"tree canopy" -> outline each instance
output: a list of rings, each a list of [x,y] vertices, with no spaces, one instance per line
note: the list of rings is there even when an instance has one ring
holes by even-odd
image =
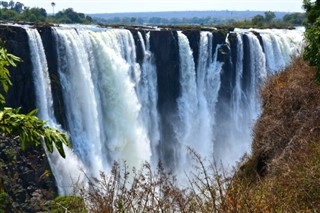
[[[308,61],[309,61],[310,65],[314,66],[316,67],[318,71],[316,76],[316,80],[320,83],[320,0],[315,0],[317,1],[312,2],[309,0],[304,0],[304,2],[303,6],[306,11],[307,20],[306,21],[306,29],[305,36],[307,44],[304,53],[304,59]]]
[[[89,16],[87,16],[83,13],[79,13],[75,12],[72,8],[70,8],[60,11],[54,16],[55,20],[56,20],[61,23],[90,23],[92,22],[92,18]]]
[[[61,11],[54,15],[54,10],[52,16],[48,16],[47,11],[43,8],[34,7],[32,8],[26,6],[20,2],[15,2],[11,0],[10,2],[0,1],[0,20],[9,21],[17,21],[36,22],[40,22],[69,23],[92,23],[92,17],[88,16],[83,13],[77,13],[71,8]],[[51,5],[53,9],[56,4],[52,1]]]

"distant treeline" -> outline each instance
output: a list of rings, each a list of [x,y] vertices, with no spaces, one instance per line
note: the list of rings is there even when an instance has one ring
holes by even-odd
[[[39,22],[62,23],[92,23],[92,17],[88,16],[83,13],[77,13],[71,8],[66,9],[55,14],[49,17],[45,9],[41,8],[36,8],[38,7],[32,8],[28,7],[21,3],[12,1],[8,2],[4,1],[0,1],[0,20],[5,21],[16,21],[35,22]],[[54,7],[56,3],[51,3],[52,7]]]
[[[241,19],[241,17],[234,18],[237,13],[230,12],[230,18],[219,16],[217,11],[211,15],[213,16],[199,17],[188,17],[182,18],[173,17],[169,18],[157,17],[124,17],[124,16],[109,18],[102,18],[97,17],[93,18],[83,13],[76,12],[71,8],[66,9],[52,15],[48,15],[46,10],[42,8],[31,8],[19,2],[15,2],[11,0],[10,2],[4,1],[0,1],[0,21],[17,21],[41,23],[45,22],[50,23],[81,23],[86,24],[94,22],[105,24],[152,25],[230,25],[236,27],[241,27],[245,28],[254,27],[264,28],[271,27],[277,27],[279,28],[297,25],[302,25],[305,19],[305,13],[289,13],[283,16],[282,19],[276,19],[276,13],[272,12],[264,12],[264,15],[260,12],[251,19]],[[252,10],[247,12],[243,12],[244,17],[247,17],[245,13],[252,14]],[[54,9],[56,3],[52,2],[51,5]],[[216,12],[217,17],[214,16]]]
[[[187,24],[196,25],[218,25],[227,24],[236,25],[238,24],[244,26],[252,26],[263,27],[271,24],[281,26],[286,26],[291,25],[298,26],[302,25],[305,19],[305,13],[291,13],[284,15],[282,19],[275,19],[276,17],[274,12],[265,12],[264,16],[260,15],[255,15],[252,19],[244,20],[229,18],[215,18],[214,16],[210,16],[199,18],[200,17],[186,18],[173,18],[151,17],[116,17],[104,19],[105,18],[94,18],[94,21],[105,24],[125,24],[146,25],[144,24],[151,25],[183,25]]]

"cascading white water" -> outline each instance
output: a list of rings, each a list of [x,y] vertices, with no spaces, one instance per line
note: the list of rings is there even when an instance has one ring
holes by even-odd
[[[75,29],[68,27],[60,28],[52,28],[57,43],[59,78],[61,83],[68,129],[75,152],[79,158],[73,156],[73,152],[67,151],[67,160],[62,159],[55,152],[49,159],[58,184],[60,194],[72,193],[72,184],[84,173],[89,176],[99,176],[100,171],[109,172],[113,162],[125,160],[130,167],[140,167],[144,161],[151,162],[154,167],[160,159],[159,153],[161,136],[160,124],[161,120],[158,110],[158,95],[159,87],[155,59],[150,49],[150,33],[146,33],[145,42],[141,33],[137,31],[144,57],[140,65],[136,61],[136,46],[131,32],[123,29]],[[234,67],[234,78],[230,92],[230,99],[219,99],[221,87],[221,76],[233,70],[223,70],[223,62],[218,62],[218,55],[223,44],[219,44],[213,49],[214,37],[212,32],[200,32],[198,63],[196,67],[188,39],[182,32],[178,32],[179,57],[179,75],[180,95],[177,100],[177,116],[174,121],[175,141],[179,143],[175,148],[178,155],[176,172],[183,174],[186,170],[189,162],[186,147],[190,147],[209,161],[213,159],[221,161],[226,165],[233,165],[246,152],[250,150],[252,126],[260,111],[259,86],[269,73],[275,73],[290,63],[290,56],[296,54],[300,40],[293,35],[282,35],[277,32],[261,30],[263,49],[256,35],[252,33],[239,31],[236,36],[237,48],[228,50],[237,52]],[[36,29],[26,29],[28,33],[33,66],[39,116],[48,121],[51,126],[59,128],[54,117],[51,89],[45,55],[40,36]],[[245,36],[249,51],[244,51]],[[244,66],[244,58],[249,58],[250,63]],[[225,42],[225,48],[230,42]],[[218,108],[221,114],[217,115]],[[80,166],[84,172],[80,171]]]
[[[212,161],[212,159],[215,137],[214,131],[215,121],[215,110],[216,104],[218,100],[218,93],[221,85],[220,78],[223,63],[217,60],[219,45],[217,46],[215,51],[212,50],[212,43],[214,39],[212,33],[206,32],[201,32],[200,37],[199,57],[198,61],[197,74],[197,92],[199,104],[198,114],[199,118],[199,124],[197,127],[197,139],[195,139],[193,143],[198,147],[196,150],[198,152],[205,158],[210,161]],[[197,143],[197,141],[201,141],[201,143]]]
[[[42,42],[41,37],[36,29],[26,28],[27,33],[29,38],[29,44],[31,56],[32,65],[33,69],[33,78],[35,83],[36,105],[38,109],[38,115],[40,119],[47,121],[49,126],[56,128],[61,130],[60,125],[57,124],[54,114],[53,105],[53,101],[51,89],[51,85],[48,70],[47,62]],[[60,194],[69,194],[73,192],[73,184],[76,183],[71,181],[78,181],[84,184],[83,179],[83,174],[81,171],[85,172],[85,168],[81,163],[76,155],[68,148],[64,146],[64,149],[66,154],[66,158],[64,160],[55,149],[53,153],[47,153],[48,158],[51,168],[56,180],[58,188]],[[64,163],[68,162],[68,164]]]
[[[243,113],[244,108],[243,104],[244,94],[242,82],[243,74],[243,53],[244,55],[243,48],[243,43],[242,36],[241,34],[237,34],[237,49],[234,51],[237,51],[237,58],[235,66],[236,73],[234,74],[236,75],[235,80],[235,84],[234,88],[232,92],[232,105],[231,103],[232,111],[232,116],[234,119],[234,123],[235,131],[238,133],[242,131],[243,131],[243,127],[244,111]]]
[[[230,51],[237,51],[237,58],[235,66],[235,84],[232,90],[230,103],[224,103],[224,108],[223,112],[228,114],[218,122],[221,122],[218,131],[221,132],[222,137],[220,136],[219,141],[217,141],[219,149],[217,160],[221,160],[225,166],[229,167],[234,165],[237,160],[246,152],[250,151],[250,146],[252,135],[251,131],[255,120],[260,112],[260,103],[259,92],[260,84],[266,77],[266,65],[264,53],[257,37],[253,33],[237,34],[237,48]],[[243,40],[242,36],[246,36],[248,40],[248,47],[250,51],[248,57],[250,58],[250,62],[247,66],[247,82],[244,86],[243,77],[244,68],[243,63],[244,57]]]
[[[182,32],[178,32],[179,55],[180,59],[179,75],[180,75],[179,79],[181,88],[181,96],[178,98],[177,103],[179,119],[175,131],[177,139],[180,143],[179,160],[181,165],[184,169],[187,162],[188,153],[187,148],[189,147],[196,150],[197,145],[193,142],[197,141],[195,136],[197,133],[198,119],[197,115],[198,111],[198,106],[197,89],[196,80],[195,65],[193,57],[191,48],[190,48],[188,39]]]
[[[136,59],[132,51],[134,43],[122,41],[120,44],[131,45],[129,46],[113,49],[113,47],[119,44],[119,39],[132,41],[132,36],[128,30],[108,30],[103,32],[96,32],[90,34],[93,46],[93,52],[97,69],[92,71],[98,76],[95,84],[98,88],[102,113],[99,117],[103,120],[103,129],[107,138],[107,143],[103,145],[111,161],[118,160],[126,160],[128,165],[137,167],[141,166],[144,161],[150,161],[151,155],[150,141],[149,141],[146,130],[138,118],[141,107],[134,87],[134,83],[131,78],[132,64]],[[130,55],[130,50],[132,54],[128,63],[125,59]],[[127,54],[122,54],[124,50]]]
[[[285,46],[284,40],[279,37],[279,35],[272,33],[273,34],[270,33],[266,34],[261,34],[261,36],[263,41],[266,57],[267,69],[269,73],[274,73],[283,69],[290,63],[290,54],[291,56],[290,50],[286,44]]]
[[[100,130],[98,119],[98,115],[97,104],[95,98],[94,87],[90,70],[88,50],[91,47],[85,46],[85,41],[88,40],[88,36],[87,32],[80,30],[77,32],[73,29],[64,29],[54,28],[57,44],[59,72],[60,79],[63,90],[66,112],[71,140],[75,151],[86,167],[89,174],[98,177],[100,172],[108,169],[108,165],[103,164],[103,157]]]
[[[211,113],[208,105],[209,105],[206,95],[206,77],[208,68],[212,62],[212,34],[208,32],[201,32],[200,37],[199,51],[199,55],[197,71],[197,77],[196,81],[197,85],[197,93],[199,105],[199,112],[198,117],[199,121],[198,128],[199,131],[198,134],[201,138],[201,143],[203,147],[207,146],[206,149],[209,153],[209,154],[213,153],[213,147],[212,143],[213,139],[212,120],[213,116]]]
[[[178,32],[179,55],[180,59],[179,76],[179,81],[181,89],[181,96],[177,99],[178,119],[177,124],[175,129],[176,139],[179,143],[179,161],[177,170],[178,176],[182,177],[185,171],[192,168],[189,166],[192,161],[191,160],[187,148],[191,148],[192,149],[206,160],[212,161],[214,153],[214,146],[215,136],[214,132],[215,126],[215,109],[218,98],[218,94],[220,87],[220,73],[222,70],[222,63],[217,61],[218,51],[220,44],[216,48],[214,52],[212,48],[214,39],[212,33],[208,32],[201,32],[200,39],[200,46],[199,51],[198,66],[196,70],[192,51],[190,47],[188,39],[182,32]]]
[[[237,52],[237,57],[235,65],[235,82],[232,91],[230,103],[225,104],[225,111],[230,115],[223,119],[221,126],[218,131],[225,132],[224,135],[222,144],[219,144],[220,149],[219,147],[219,151],[217,160],[221,160],[224,164],[224,166],[228,167],[233,166],[236,161],[246,152],[250,149],[251,135],[251,131],[253,122],[252,117],[252,111],[249,110],[248,103],[246,99],[246,94],[244,90],[243,79],[243,73],[244,69],[243,64],[244,54],[242,34],[237,34],[237,45],[236,49],[232,50]],[[250,70],[250,72],[255,72],[255,70]]]
[[[47,61],[46,58],[42,42],[41,37],[36,29],[26,28],[27,33],[29,38],[29,44],[31,56],[33,71],[33,76],[35,87],[35,92],[37,97],[36,101],[36,105],[38,108],[38,116],[43,120],[51,122],[56,123],[55,121],[53,109],[53,102],[51,90],[51,85],[49,77]]]
[[[139,81],[137,85],[138,89],[138,94],[139,100],[141,104],[141,116],[142,122],[147,130],[151,146],[152,155],[151,160],[152,165],[156,165],[159,159],[158,152],[158,147],[160,139],[160,135],[159,122],[160,122],[159,115],[157,108],[158,97],[157,88],[157,78],[156,67],[154,63],[153,55],[150,51],[150,33],[146,33],[146,46],[144,40],[140,32],[138,32],[139,39],[141,43],[142,49],[144,53],[144,58],[142,64],[142,68],[140,77]]]
[[[259,95],[260,83],[264,80],[265,80],[267,76],[266,67],[266,58],[258,39],[254,34],[250,33],[249,33],[245,35],[247,36],[249,41],[250,57],[250,85],[246,95],[247,96],[247,100],[249,112],[251,112],[252,118],[253,120],[257,117],[260,112],[260,102]]]

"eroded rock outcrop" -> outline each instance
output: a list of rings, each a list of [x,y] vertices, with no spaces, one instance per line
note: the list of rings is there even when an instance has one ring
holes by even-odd
[[[21,58],[23,62],[18,64],[17,68],[10,68],[11,74],[11,80],[13,84],[10,88],[8,93],[6,96],[7,106],[15,108],[21,107],[21,113],[27,113],[34,109],[35,109],[35,95],[34,84],[32,74],[32,66],[28,41],[28,37],[26,32],[23,28],[19,27],[9,26],[0,26],[0,37],[2,41],[4,41],[6,47],[9,53],[13,54]]]

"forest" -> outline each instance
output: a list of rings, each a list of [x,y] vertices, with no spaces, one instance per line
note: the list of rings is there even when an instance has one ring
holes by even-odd
[[[92,18],[89,16],[82,13],[75,12],[72,8],[68,8],[58,12],[55,14],[48,15],[47,11],[44,9],[35,7],[31,8],[19,2],[15,2],[11,0],[10,2],[5,1],[1,1],[0,18],[0,20],[5,21],[23,22],[42,23],[68,23],[66,24],[74,23],[78,23],[87,24],[92,22]],[[56,3],[52,2],[51,5],[54,9]]]

